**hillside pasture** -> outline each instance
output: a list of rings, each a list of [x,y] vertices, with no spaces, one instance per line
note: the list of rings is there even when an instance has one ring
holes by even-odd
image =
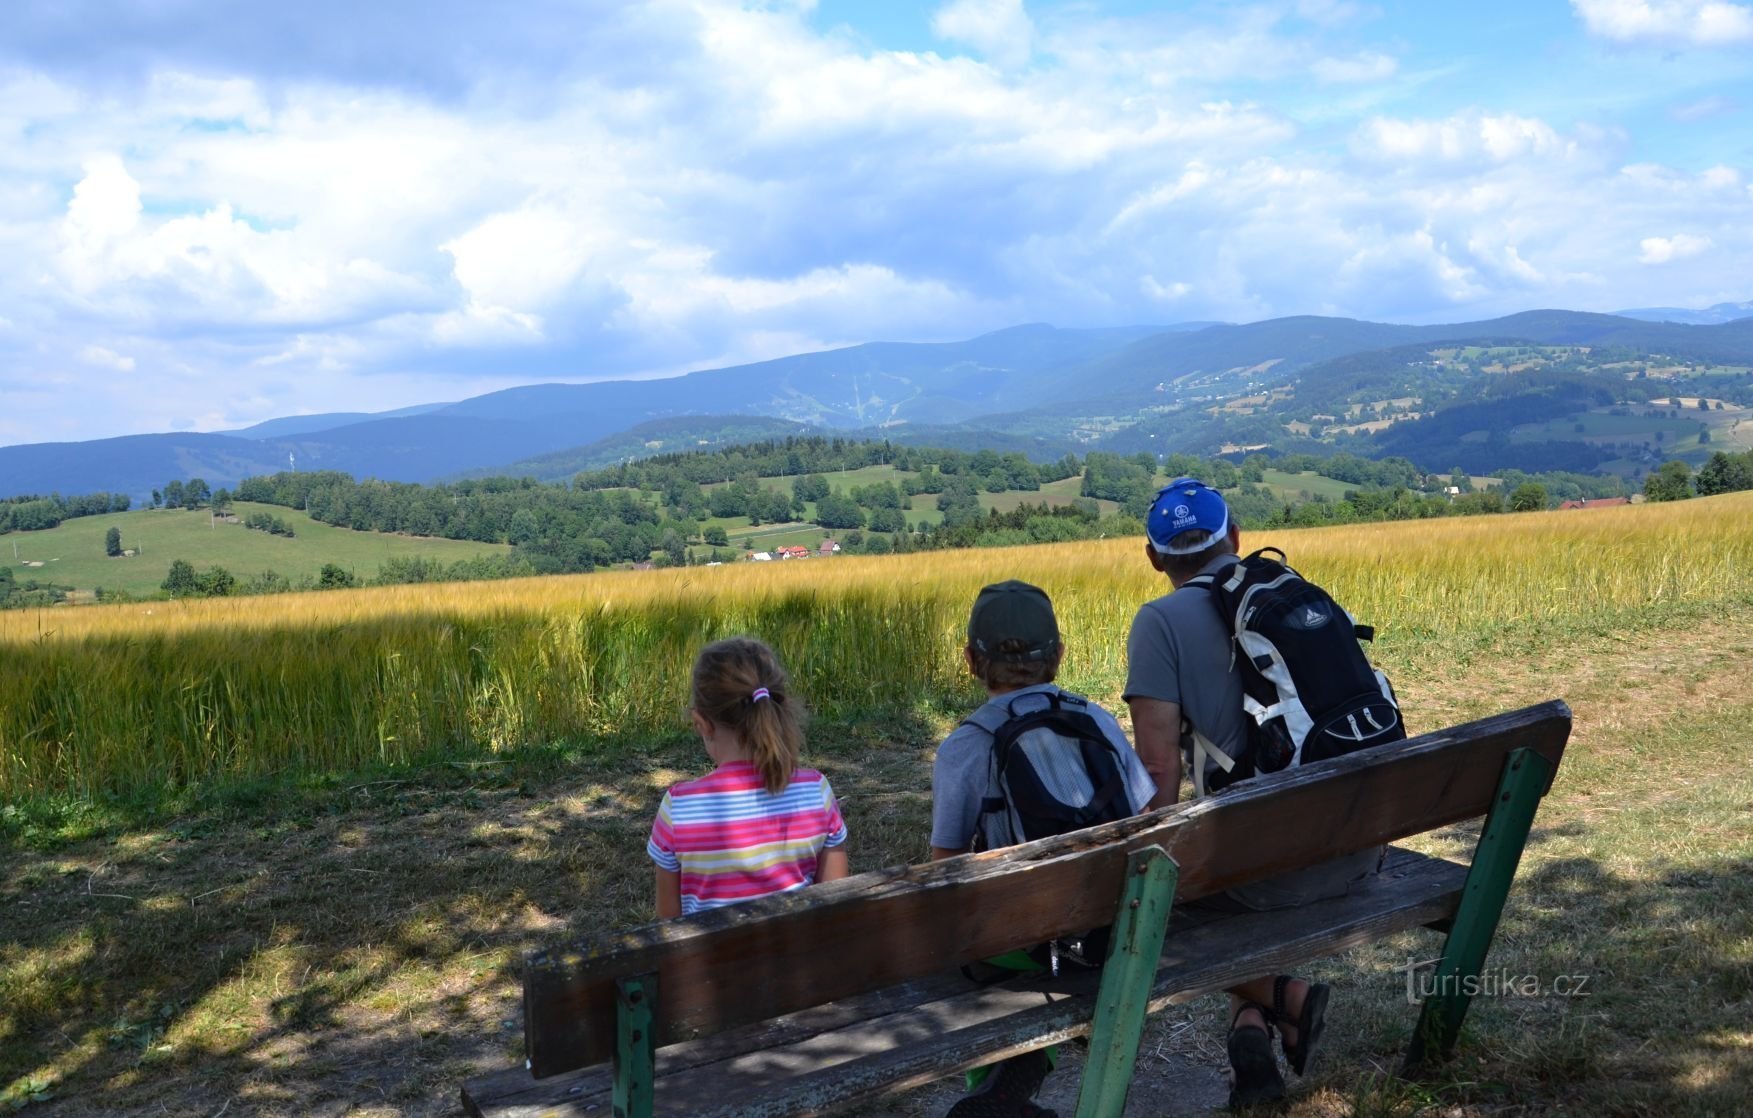
[[[1360,488],[1357,484],[1336,480],[1311,472],[1289,473],[1276,469],[1268,468],[1263,471],[1263,483],[1278,496],[1285,500],[1304,499],[1323,497],[1336,501],[1342,499],[1348,491]]]
[[[386,559],[421,557],[448,563],[487,554],[500,555],[511,550],[505,545],[356,531],[320,523],[302,511],[248,502],[234,502],[233,513],[241,519],[258,512],[280,518],[296,534],[289,538],[214,519],[207,510],[149,509],[70,519],[52,529],[0,535],[0,565],[13,565],[19,577],[36,578],[88,592],[98,587],[142,597],[157,593],[172,561],[181,558],[200,568],[219,564],[242,580],[271,570],[291,580],[314,579],[326,563],[336,564],[362,578],[370,578]],[[123,548],[137,550],[133,557],[108,558],[103,543],[110,527],[119,529]],[[42,567],[24,567],[26,561],[42,562]]]
[[[707,518],[702,527],[724,527],[734,550],[763,550],[781,546],[817,547],[823,539],[843,537],[846,529],[823,529],[811,523],[816,514],[816,503],[805,502],[805,521],[752,526],[748,517]],[[1078,500],[1083,478],[1079,475],[1043,484],[1039,490],[1012,490],[994,494],[981,489],[977,496],[982,509],[1010,512],[1025,504],[1063,506]],[[856,487],[886,482],[898,486],[903,480],[919,476],[888,464],[823,473],[833,490],[845,493]],[[912,496],[912,507],[902,510],[910,528],[921,524],[933,528],[944,520],[932,493]],[[795,491],[796,476],[764,477],[758,481],[763,487],[789,494]],[[1118,511],[1118,502],[1098,499],[1097,506],[1103,516]],[[709,490],[729,483],[719,483],[702,487]]]
[[[1659,432],[1664,445],[1677,446],[1689,441],[1696,443],[1700,423],[1709,425],[1715,413],[1680,411],[1680,418],[1672,418],[1665,409],[1617,415],[1606,409],[1596,409],[1544,422],[1519,425],[1509,431],[1510,442],[1535,443],[1557,440],[1605,444],[1654,442]]]

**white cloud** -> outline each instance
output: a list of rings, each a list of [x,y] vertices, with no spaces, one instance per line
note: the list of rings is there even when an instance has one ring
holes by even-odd
[[[558,299],[588,263],[593,246],[591,233],[551,208],[536,208],[492,215],[470,230],[438,247],[454,258],[453,273],[475,306],[516,312],[540,310]]]
[[[1316,60],[1310,68],[1318,80],[1330,83],[1361,83],[1384,80],[1394,75],[1398,70],[1398,61],[1391,56],[1377,52],[1366,51],[1346,58],[1324,57]]]
[[[79,358],[89,364],[121,372],[134,372],[136,365],[134,357],[120,355],[108,348],[96,345],[88,345],[79,352]]]
[[[1359,21],[1380,14],[1378,9],[1349,0],[1296,0],[1295,10],[1298,17],[1325,26],[1336,26]]]
[[[1353,149],[1364,156],[1392,161],[1491,162],[1502,163],[1532,155],[1563,155],[1575,149],[1573,144],[1564,140],[1545,122],[1513,114],[1487,114],[1474,110],[1440,120],[1376,117],[1365,124],[1354,139]]]
[[[142,208],[139,185],[129,174],[118,156],[106,155],[87,160],[84,165],[85,175],[74,188],[62,226],[65,243],[65,261],[76,285],[90,286],[102,281],[101,264],[113,245],[136,228]]]
[[[1680,233],[1669,237],[1650,237],[1641,239],[1639,261],[1644,264],[1664,264],[1698,255],[1713,247],[1714,242],[1710,238],[1691,234]]]
[[[1372,12],[1342,4],[1168,7],[1129,18],[1068,18],[1062,8],[1028,23],[1026,65],[1001,64],[1002,36],[975,57],[877,49],[844,33],[817,34],[795,6],[663,0],[599,27],[593,49],[621,56],[626,74],[546,75],[526,87],[509,78],[442,99],[400,89],[158,68],[122,97],[105,85],[0,71],[0,306],[0,387],[59,372],[105,385],[69,410],[67,387],[40,397],[2,387],[0,440],[161,429],[174,420],[220,413],[238,424],[278,414],[451,399],[514,381],[656,374],[876,338],[950,338],[1033,319],[1073,325],[1320,313],[1423,320],[1484,317],[1525,307],[1667,305],[1744,286],[1753,254],[1753,194],[1732,144],[1703,172],[1622,162],[1632,140],[1609,127],[1553,121],[1528,108],[1390,115],[1376,89],[1312,95],[1310,76],[1369,82],[1395,76],[1395,60],[1352,30]],[[1687,267],[1625,269],[1626,244]],[[1030,13],[1012,4],[962,10],[1020,27]]]
[[[1021,0],[952,0],[933,13],[931,25],[934,33],[941,38],[970,45],[996,64],[1006,68],[1020,67],[1029,61],[1035,30]]]
[[[1183,281],[1174,281],[1164,284],[1153,275],[1147,274],[1140,278],[1140,288],[1149,298],[1162,302],[1173,302],[1184,297],[1193,291],[1192,285]]]
[[[1693,123],[1732,113],[1738,110],[1739,106],[1734,99],[1718,94],[1676,105],[1671,108],[1669,114],[1673,119],[1685,123]]]
[[[1617,42],[1635,44],[1726,46],[1753,41],[1753,6],[1721,0],[1571,0],[1572,6],[1591,34]]]

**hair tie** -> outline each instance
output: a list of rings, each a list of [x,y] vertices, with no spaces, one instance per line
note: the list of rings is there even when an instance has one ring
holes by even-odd
[[[770,694],[769,689],[765,687],[758,687],[751,695],[749,701],[751,705],[765,699],[770,699]]]

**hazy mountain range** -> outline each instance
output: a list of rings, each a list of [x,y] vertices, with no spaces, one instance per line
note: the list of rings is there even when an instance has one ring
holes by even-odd
[[[343,470],[356,476],[411,481],[498,472],[554,478],[631,456],[817,430],[874,434],[908,442],[1024,450],[1042,458],[1071,450],[1144,448],[1212,453],[1230,444],[1273,445],[1308,442],[1295,417],[1388,391],[1425,402],[1393,405],[1400,420],[1429,423],[1442,408],[1476,402],[1465,378],[1427,358],[1438,345],[1585,347],[1601,352],[1658,354],[1711,364],[1753,366],[1753,304],[1723,304],[1705,311],[1638,310],[1621,316],[1538,310],[1482,322],[1413,326],[1305,316],[1240,325],[1198,323],[1095,329],[1026,325],[949,343],[874,343],[662,379],[526,385],[467,399],[373,414],[344,412],[279,418],[231,432],[150,434],[81,442],[0,447],[0,493],[120,491],[142,496],[168,479],[201,476],[215,487],[286,468]],[[1347,449],[1406,452],[1394,431],[1355,434]],[[1678,323],[1677,315],[1714,316],[1709,323]],[[1552,385],[1498,380],[1549,394]],[[1264,391],[1259,406],[1233,403]],[[1480,393],[1501,388],[1476,376]]]
[[[1616,312],[1621,316],[1650,321],[1657,321],[1696,325],[1713,325],[1753,317],[1753,301],[1720,303],[1701,310],[1680,308],[1646,308]]]

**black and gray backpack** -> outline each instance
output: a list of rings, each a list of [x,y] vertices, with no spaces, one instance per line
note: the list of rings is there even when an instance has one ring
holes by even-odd
[[[1133,813],[1124,779],[1124,762],[1118,748],[1090,712],[1087,698],[1056,690],[1022,693],[1011,700],[1005,722],[993,728],[968,719],[963,722],[992,734],[987,795],[983,798],[975,848],[982,849],[1053,836],[1128,817]],[[1056,976],[1063,960],[1085,967],[1100,966],[1108,951],[1110,929],[1105,926],[1027,949],[1030,956]],[[961,968],[971,978],[985,982],[1012,974],[975,965]],[[1042,705],[1018,712],[1017,704],[1023,700],[1044,700]]]
[[[1366,747],[1401,740],[1407,737],[1391,683],[1368,662],[1359,641],[1373,640],[1373,628],[1360,625],[1321,588],[1308,582],[1284,563],[1284,552],[1269,547],[1252,553],[1224,571],[1190,578],[1184,585],[1205,587],[1233,641],[1232,656],[1243,681],[1244,708],[1251,719],[1246,747],[1235,757],[1227,756],[1194,729],[1194,782],[1198,794],[1219,790],[1242,779],[1346,754]],[[1206,779],[1204,757],[1215,759],[1219,771]]]
[[[980,726],[993,736],[987,795],[982,800],[979,834],[983,844],[991,845],[991,832],[1007,833],[1015,843],[1062,834],[1133,815],[1124,782],[1122,756],[1088,709],[1088,700],[1061,690],[1021,694],[1011,701],[1006,721],[995,728]],[[1019,712],[1016,703],[1021,700],[1046,700],[1041,706]],[[994,816],[1002,817],[1003,827],[990,827]],[[969,719],[964,725],[980,725]]]

